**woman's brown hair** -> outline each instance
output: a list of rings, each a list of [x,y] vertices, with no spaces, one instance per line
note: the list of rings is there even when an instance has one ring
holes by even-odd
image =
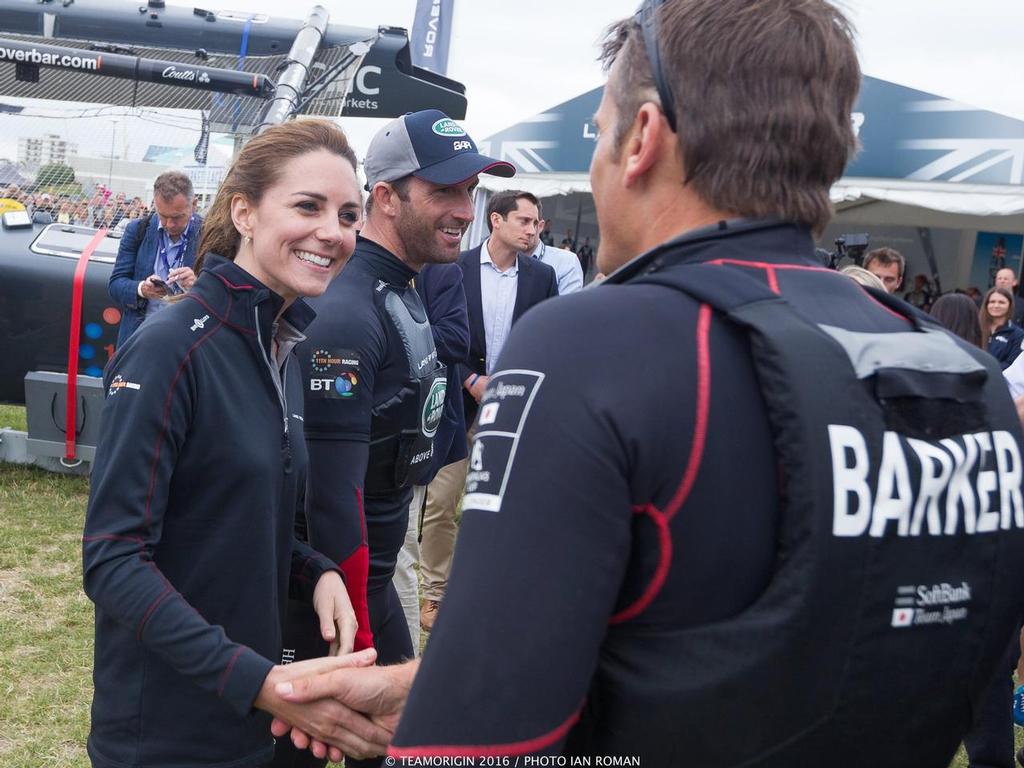
[[[235,195],[241,195],[254,205],[258,205],[265,191],[276,183],[285,164],[294,158],[319,150],[324,150],[348,160],[355,171],[358,161],[343,131],[333,123],[322,119],[299,119],[271,127],[249,141],[233,161],[204,220],[198,247],[194,270],[199,274],[206,253],[211,252],[233,260],[237,253],[241,237],[234,225],[231,215],[231,202]]]
[[[992,287],[985,294],[979,312],[979,320],[982,326],[983,336],[987,339],[991,332],[992,325],[996,322],[988,312],[988,302],[991,296],[998,293],[1009,301],[1009,308],[1005,320],[1000,323],[1001,325],[1012,320],[1014,315],[1014,298],[1011,292],[1005,288],[997,287]]]

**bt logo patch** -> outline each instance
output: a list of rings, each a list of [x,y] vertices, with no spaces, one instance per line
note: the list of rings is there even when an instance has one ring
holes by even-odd
[[[335,377],[327,378],[310,378],[310,392],[324,398],[339,399],[348,399],[354,397],[358,386],[358,377],[354,372],[346,371]]]
[[[350,372],[346,372],[335,378],[334,385],[335,391],[342,397],[348,398],[353,396],[358,380],[355,374]]]

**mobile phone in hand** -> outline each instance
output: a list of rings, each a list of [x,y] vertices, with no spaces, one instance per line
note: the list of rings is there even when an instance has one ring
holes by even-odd
[[[159,277],[151,277],[148,279],[150,284],[165,294],[169,294],[171,290],[170,286]]]

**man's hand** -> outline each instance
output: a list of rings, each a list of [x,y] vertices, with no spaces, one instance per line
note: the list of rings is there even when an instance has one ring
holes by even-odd
[[[284,683],[278,687],[278,691],[288,702],[303,703],[321,701],[328,698],[349,709],[372,716],[372,724],[392,733],[396,728],[419,664],[418,659],[401,665],[355,669],[342,669]],[[329,757],[333,762],[340,762],[343,752],[353,757],[362,755],[350,752],[344,742],[348,737],[343,723],[327,738],[317,737],[296,724],[292,729],[286,721],[276,718],[272,725],[272,733],[279,738],[291,731],[291,738],[296,747],[302,749],[309,748],[317,758]],[[386,743],[382,751],[376,754],[384,754]]]
[[[468,377],[464,383],[465,388],[474,398],[479,404],[489,381],[489,376],[483,375],[478,375],[474,381],[472,376]],[[471,386],[469,381],[473,381]]]
[[[142,281],[139,287],[139,291],[144,298],[152,300],[163,298],[167,293],[166,289],[159,287],[151,281],[155,278],[160,279],[157,275],[154,274]]]
[[[320,621],[320,628],[323,639],[330,644],[329,656],[344,655],[351,653],[357,628],[357,620],[345,585],[339,574],[334,571],[325,571],[317,582],[313,595],[313,607]]]
[[[183,291],[189,291],[195,282],[196,276],[191,267],[179,267],[169,270],[168,284],[176,284],[181,287]]]
[[[1024,425],[1024,395],[1016,398],[1014,401],[1016,408],[1018,417],[1023,427]]]
[[[330,742],[354,757],[369,757],[384,754],[391,736],[390,731],[332,698],[312,697],[306,702],[285,699],[278,691],[290,689],[292,682],[302,678],[350,667],[371,665],[376,660],[376,653],[372,648],[347,656],[325,657],[275,666],[267,676],[253,706],[274,715],[274,734],[278,735],[277,725],[279,721],[291,724],[321,742]]]

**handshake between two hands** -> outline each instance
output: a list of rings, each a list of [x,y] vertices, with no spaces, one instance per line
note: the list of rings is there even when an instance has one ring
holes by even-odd
[[[374,666],[376,653],[372,648],[341,656],[330,656],[274,667],[264,683],[256,702],[257,707],[274,715],[271,731],[277,739],[288,737],[298,749],[308,749],[318,758],[328,757],[332,762],[340,762],[343,753],[355,758],[365,758],[385,754],[405,703],[416,663],[387,667]]]

